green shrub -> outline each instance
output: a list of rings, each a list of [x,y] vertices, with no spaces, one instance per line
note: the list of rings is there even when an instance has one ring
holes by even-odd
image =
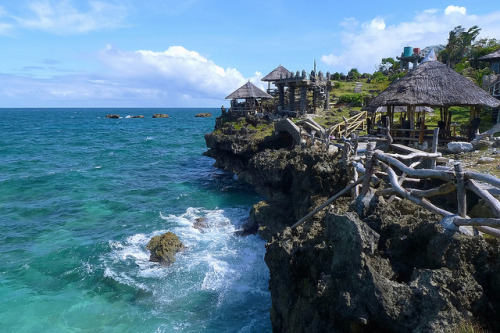
[[[343,94],[343,95],[339,97],[339,103],[342,103],[347,104],[351,106],[363,106],[363,95],[360,93],[349,93],[347,94]]]

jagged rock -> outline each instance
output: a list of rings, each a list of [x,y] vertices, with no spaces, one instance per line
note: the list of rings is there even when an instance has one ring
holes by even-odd
[[[186,249],[179,239],[173,232],[168,232],[159,236],[154,236],[148,243],[146,247],[150,252],[150,261],[154,262],[158,262],[163,265],[168,266],[175,262],[175,254],[180,251]]]
[[[193,226],[196,229],[203,230],[201,229],[206,229],[208,226],[208,222],[206,218],[204,217],[199,217],[195,219]]]
[[[500,309],[500,282],[499,242],[495,239],[490,245],[480,237],[471,237],[444,231],[440,225],[412,216],[404,217],[393,207],[385,204],[373,218],[381,220],[367,223],[359,219],[355,213],[340,214],[326,214],[323,232],[297,234],[288,229],[267,246],[266,261],[270,270],[270,287],[272,300],[271,319],[274,332],[438,332],[450,331],[464,320],[472,318],[493,328],[500,324],[497,313]],[[414,207],[421,215],[424,210]],[[389,222],[393,219],[400,223]]]
[[[198,113],[194,116],[197,117],[201,117],[203,118],[212,117],[212,114],[210,113]]]
[[[472,144],[468,142],[449,142],[447,145],[448,150],[451,152],[456,154],[464,152],[469,152],[474,150],[474,148]]]
[[[117,114],[109,114],[105,116],[107,117],[106,118],[114,119],[118,119],[121,117]]]
[[[158,113],[156,114],[155,114],[151,117],[154,118],[169,118],[169,115],[168,114]]]

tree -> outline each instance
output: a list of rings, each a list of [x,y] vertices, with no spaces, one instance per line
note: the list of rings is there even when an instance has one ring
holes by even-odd
[[[383,73],[389,75],[399,70],[400,68],[400,63],[393,58],[391,57],[387,57],[389,58],[383,58],[380,65],[379,66],[378,71]]]
[[[361,75],[357,69],[358,68],[352,68],[348,73],[348,77],[354,79],[358,79],[362,76]]]
[[[453,67],[461,61],[464,57],[468,56],[471,50],[472,44],[479,34],[481,29],[476,25],[473,26],[467,30],[460,25],[449,32],[448,42],[445,48],[439,55],[442,61],[446,63],[449,67]]]

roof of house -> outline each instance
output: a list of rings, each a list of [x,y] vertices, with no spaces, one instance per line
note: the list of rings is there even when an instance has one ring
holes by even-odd
[[[500,49],[496,51],[479,58],[478,60],[485,61],[490,61],[498,59],[500,59]]]
[[[286,78],[287,76],[290,72],[286,68],[281,65],[280,65],[263,78],[260,80],[264,81],[268,81],[272,82],[273,81],[277,81],[281,79],[282,78]]]
[[[272,99],[272,96],[268,94],[259,88],[257,87],[249,81],[248,82],[226,97],[226,99],[238,99],[255,98],[268,99]]]
[[[428,61],[421,64],[415,69],[400,79],[394,82],[385,90],[371,101],[368,105],[372,108],[380,106],[403,106],[407,105],[418,106],[444,107],[455,106],[483,106],[496,107],[500,105],[500,101],[492,97],[485,91],[476,85],[469,79],[461,75],[438,61]]]

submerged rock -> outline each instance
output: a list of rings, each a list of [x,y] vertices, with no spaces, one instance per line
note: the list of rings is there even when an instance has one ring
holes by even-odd
[[[155,114],[151,117],[154,118],[169,118],[169,115],[168,114],[158,113],[156,114]]]
[[[199,113],[194,116],[196,117],[201,117],[203,118],[208,117],[212,117],[212,114],[210,113]]]
[[[153,237],[148,243],[146,247],[150,252],[150,261],[154,262],[158,262],[163,265],[168,266],[175,262],[175,254],[180,251],[186,249],[179,239],[173,232],[168,232],[162,235]]]

